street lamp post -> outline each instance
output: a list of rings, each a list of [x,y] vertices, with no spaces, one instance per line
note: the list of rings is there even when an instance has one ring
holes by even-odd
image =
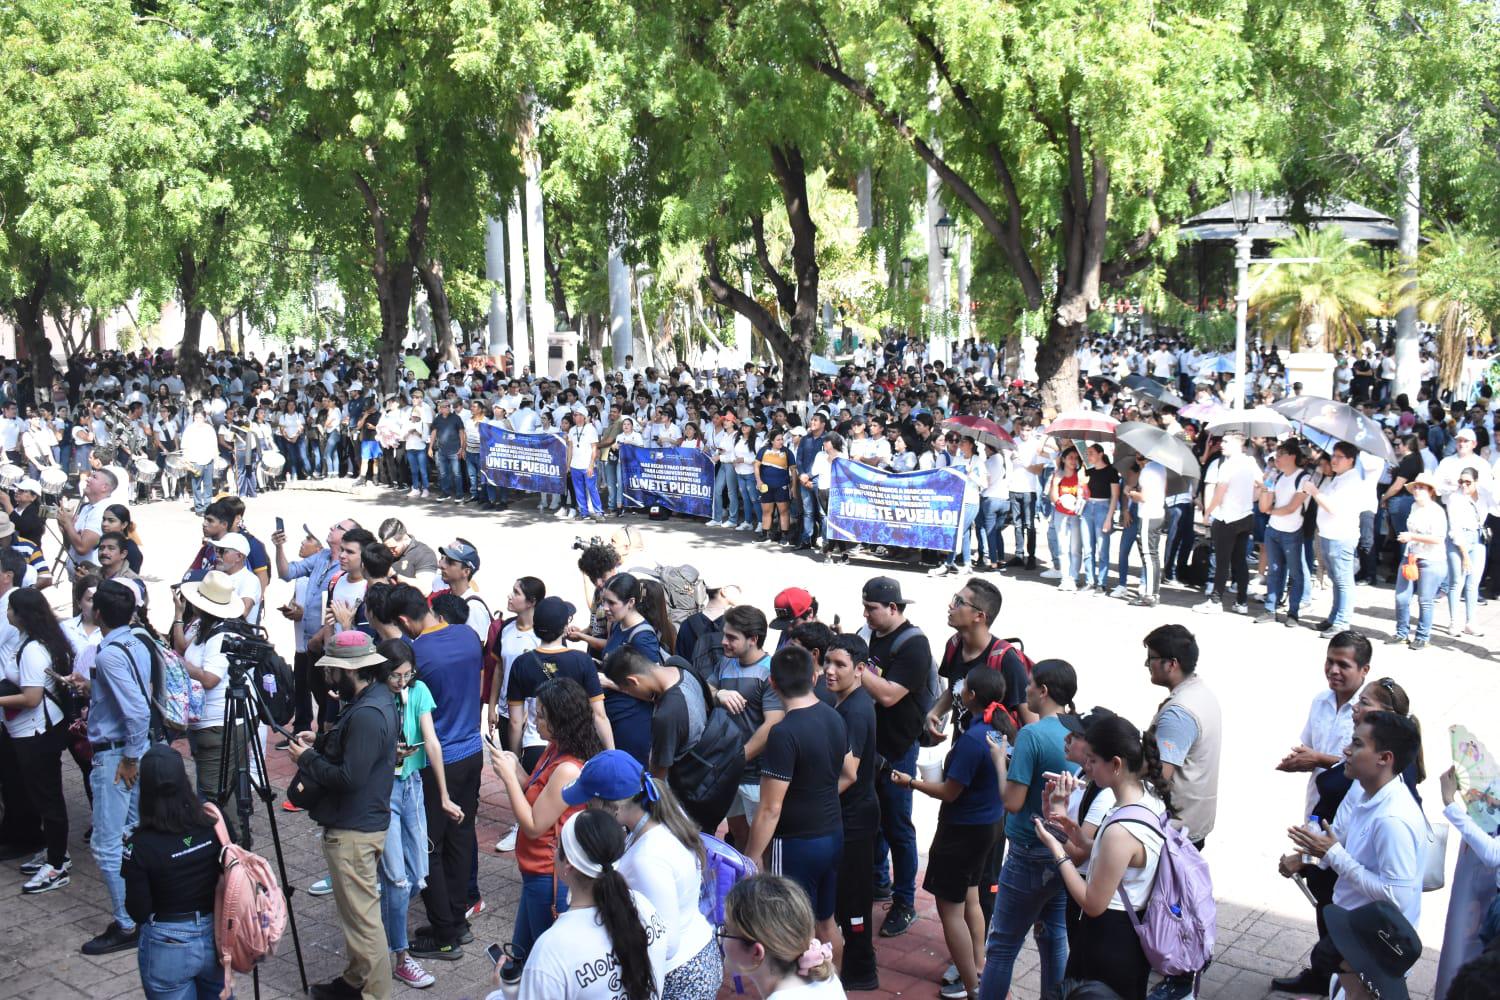
[[[1231,401],[1232,408],[1243,408],[1245,401],[1245,390],[1249,288],[1248,276],[1253,244],[1248,230],[1254,219],[1257,192],[1247,189],[1234,192],[1231,200],[1233,216],[1238,233],[1235,241],[1237,278],[1234,374],[1236,391]]]
[[[949,288],[951,281],[951,253],[954,243],[956,226],[953,220],[945,213],[935,225],[938,247],[942,256],[942,284],[940,308],[940,315],[942,325],[940,339],[941,348],[938,353],[945,364],[950,363],[950,350],[948,342],[949,296]]]

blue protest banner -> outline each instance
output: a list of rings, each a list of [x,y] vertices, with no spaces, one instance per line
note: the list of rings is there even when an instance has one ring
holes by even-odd
[[[828,538],[835,540],[949,552],[953,551],[961,518],[965,486],[963,475],[949,468],[901,473],[885,472],[845,459],[833,462],[827,514]]]
[[[643,508],[658,505],[683,515],[707,517],[712,514],[712,497],[715,469],[710,457],[702,451],[692,448],[649,448],[622,444],[619,448],[622,497],[626,505]]]
[[[566,470],[566,442],[561,437],[551,434],[533,434],[519,433],[480,423],[480,442],[484,474],[490,485],[534,493],[563,493]]]

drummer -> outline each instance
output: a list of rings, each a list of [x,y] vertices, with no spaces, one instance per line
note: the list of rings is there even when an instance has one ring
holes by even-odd
[[[44,557],[39,545],[19,535],[14,524],[4,519],[0,519],[0,546],[12,548],[26,560],[26,571],[20,586],[38,589],[44,589],[53,583],[51,570]]]
[[[45,531],[45,521],[38,501],[43,490],[37,480],[28,477],[20,480],[14,488],[14,500],[6,490],[0,489],[0,508],[6,511],[19,536],[39,545]]]

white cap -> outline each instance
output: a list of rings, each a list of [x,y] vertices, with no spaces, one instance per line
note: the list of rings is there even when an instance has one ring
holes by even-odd
[[[248,557],[250,553],[250,547],[247,539],[242,533],[232,532],[211,543],[217,548],[235,551]]]
[[[23,479],[14,487],[18,491],[27,491],[37,495],[41,495],[42,491],[40,484],[36,479],[28,477]]]

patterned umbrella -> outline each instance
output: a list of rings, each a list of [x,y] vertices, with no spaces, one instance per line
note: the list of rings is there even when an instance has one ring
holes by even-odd
[[[1049,436],[1067,439],[1100,442],[1114,441],[1118,421],[1108,415],[1092,410],[1080,409],[1062,413],[1043,429],[1043,433]]]
[[[1348,442],[1360,450],[1376,456],[1393,465],[1397,460],[1390,442],[1380,424],[1347,404],[1319,397],[1300,396],[1286,399],[1272,405],[1273,409],[1304,429],[1310,429],[1333,439]]]
[[[1211,422],[1219,416],[1231,412],[1228,408],[1215,401],[1207,402],[1194,402],[1179,410],[1178,417],[1198,421]]]
[[[993,450],[1014,450],[1015,445],[1011,435],[997,423],[978,416],[960,415],[945,419],[942,426],[946,430],[950,430],[984,444]]]

